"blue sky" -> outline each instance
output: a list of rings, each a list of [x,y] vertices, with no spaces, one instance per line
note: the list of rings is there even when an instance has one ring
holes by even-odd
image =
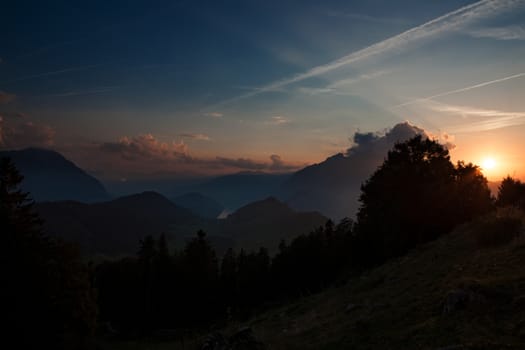
[[[500,0],[484,1],[140,1],[42,2],[18,1],[5,5],[0,16],[0,117],[0,141],[5,149],[38,146],[53,147],[103,178],[143,176],[152,173],[170,173],[182,175],[222,173],[244,170],[287,171],[319,161],[351,146],[355,131],[383,131],[405,120],[458,145],[452,152],[456,158],[480,162],[487,156],[499,158],[500,172],[525,174],[515,163],[523,162],[525,103],[522,98],[525,84],[525,1]]]

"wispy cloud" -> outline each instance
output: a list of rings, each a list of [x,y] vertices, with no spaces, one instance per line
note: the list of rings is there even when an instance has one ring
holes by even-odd
[[[373,16],[361,13],[350,12],[334,11],[327,11],[326,14],[327,16],[339,18],[348,19],[366,22],[384,24],[393,24],[400,25],[409,23],[410,21],[404,18],[384,17]]]
[[[80,90],[69,91],[61,93],[51,94],[45,96],[54,97],[67,97],[78,96],[96,94],[104,93],[113,91],[121,87],[119,86],[107,86],[103,87],[99,87],[90,89]]]
[[[5,119],[0,115],[0,149],[17,149],[29,147],[49,147],[54,144],[55,130],[49,126],[40,124],[36,124],[30,121],[19,118],[13,118]]]
[[[202,114],[205,115],[203,116],[215,118],[219,118],[223,117],[223,113],[217,112],[207,112]]]
[[[275,154],[270,155],[270,162],[264,162],[255,160],[248,158],[238,158],[216,157],[215,163],[225,166],[245,170],[254,170],[258,171],[267,170],[274,172],[285,172],[299,169],[305,166],[305,164],[290,163],[284,162],[280,155]]]
[[[87,70],[93,68],[100,66],[100,64],[96,64],[98,65],[90,65],[77,67],[73,67],[60,70],[53,71],[40,73],[38,74],[30,75],[6,81],[0,82],[3,84],[11,83],[16,82],[39,78],[45,77],[62,74],[71,72]]]
[[[519,78],[525,76],[525,73],[520,73],[501,78],[483,82],[457,89],[447,91],[437,94],[421,98],[416,99],[399,104],[392,108],[397,108],[427,101],[440,97],[442,97],[479,88],[494,84],[503,82],[509,80]]]
[[[203,141],[207,141],[211,140],[209,136],[201,133],[182,133],[178,135],[181,137],[186,138]]]
[[[523,2],[519,0],[483,0],[478,2],[465,6],[441,16],[389,38],[325,64],[314,67],[302,73],[297,74],[291,77],[276,81],[250,92],[224,101],[218,104],[226,104],[257,95],[264,92],[272,91],[297,82],[324,74],[339,68],[345,66],[379,55],[401,50],[411,43],[453,30],[456,30],[475,20],[488,17],[510,9]]]
[[[351,78],[343,79],[334,82],[328,85],[327,88],[338,88],[364,81],[371,80],[379,77],[389,73],[388,71],[384,70],[380,70],[373,72],[359,75],[359,76]]]
[[[171,143],[163,142],[159,140],[151,134],[144,134],[133,137],[122,137],[116,142],[105,142],[99,146],[100,150],[106,153],[118,154],[124,159],[133,161],[144,158],[165,160],[182,159],[186,159],[188,156],[188,146],[182,142],[173,142]]]
[[[317,88],[307,87],[302,87],[298,89],[300,92],[311,95],[315,95],[319,94],[330,93],[342,95],[348,95],[345,93],[341,93],[340,89],[361,82],[374,79],[389,73],[388,71],[384,70],[373,72],[359,75],[359,76],[338,80],[333,82],[329,84],[324,87]]]
[[[478,38],[487,38],[499,40],[525,40],[525,28],[521,26],[509,26],[505,27],[501,27],[481,28],[469,31],[468,34],[473,37]]]
[[[241,170],[250,170],[274,172],[286,172],[303,168],[305,164],[284,161],[280,155],[272,154],[267,161],[244,157],[235,158],[222,156],[210,157],[195,156],[191,155],[188,145],[183,142],[163,142],[151,134],[143,134],[132,137],[123,137],[116,141],[99,144],[95,144],[95,148],[89,148],[88,152],[90,161],[95,158],[105,164],[107,168],[114,168],[117,173],[128,173],[134,170],[151,176],[152,169],[156,171],[172,172],[179,174],[203,174],[224,173]],[[0,132],[0,149],[2,145],[2,133]],[[0,117],[0,131],[2,130],[2,121]],[[195,134],[181,134],[182,137]]]
[[[426,107],[434,111],[461,116],[465,122],[459,125],[446,127],[453,133],[477,132],[486,131],[512,126],[525,124],[525,112],[511,112],[492,109],[488,109],[466,106],[451,105],[429,101]]]
[[[317,88],[313,87],[301,87],[297,90],[300,92],[309,95],[316,95],[321,94],[334,93],[335,91],[335,89],[326,87]]]
[[[288,119],[286,117],[277,115],[278,116],[272,116],[270,119],[269,124],[276,125],[285,125],[290,123],[291,121]]]

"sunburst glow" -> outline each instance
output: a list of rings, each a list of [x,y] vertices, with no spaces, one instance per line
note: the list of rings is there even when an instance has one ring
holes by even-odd
[[[486,158],[483,160],[482,167],[485,170],[493,170],[497,165],[496,161],[492,158]]]

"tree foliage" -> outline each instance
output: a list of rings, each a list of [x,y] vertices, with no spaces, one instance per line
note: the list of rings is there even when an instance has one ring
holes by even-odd
[[[511,177],[507,175],[502,181],[498,189],[497,206],[516,206],[521,208],[525,207],[525,186],[522,182]]]
[[[23,178],[9,159],[3,157],[0,161],[0,230],[3,240],[0,272],[3,279],[1,306],[9,331],[4,333],[21,348],[74,346],[70,341],[78,341],[94,332],[96,323],[97,310],[94,291],[91,285],[90,270],[81,260],[77,250],[66,243],[44,236],[41,231],[41,221],[32,208],[33,204],[28,194],[19,189]],[[9,344],[9,339],[3,339]]]
[[[388,154],[384,162],[362,187],[362,193],[360,197],[361,206],[357,215],[357,232],[361,255],[359,259],[366,264],[375,264],[389,257],[402,254],[416,245],[434,239],[440,235],[449,231],[456,225],[488,211],[492,205],[492,201],[486,180],[476,166],[459,162],[456,167],[451,162],[448,150],[435,141],[421,136],[417,136],[407,141],[396,145]]]

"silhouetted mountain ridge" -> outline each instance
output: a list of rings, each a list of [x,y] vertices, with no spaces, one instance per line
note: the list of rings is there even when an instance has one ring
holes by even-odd
[[[272,174],[261,172],[242,172],[234,174],[219,176],[208,180],[199,184],[192,186],[190,190],[215,199],[222,204],[225,209],[231,210],[235,210],[249,203],[263,199],[270,196],[282,197],[282,186],[285,181],[290,178],[291,174]]]
[[[81,169],[72,162],[59,153],[51,150],[36,148],[29,148],[21,150],[5,151],[0,152],[0,157],[10,157],[18,169],[24,176],[24,180],[22,184],[22,189],[27,192],[31,193],[32,198],[36,201],[69,200],[73,200],[85,202],[93,202],[105,200],[110,198],[104,187],[98,180]]]
[[[228,247],[251,249],[257,249],[262,246],[269,248],[270,252],[275,252],[281,239],[290,239],[302,234],[306,234],[326,223],[327,218],[316,212],[296,212],[284,203],[274,198],[269,198],[246,205],[223,220],[201,218],[195,215],[189,210],[176,205],[160,194],[153,192],[144,192],[105,202],[88,204],[74,201],[43,202],[37,204],[35,208],[45,221],[44,229],[48,233],[78,243],[86,254],[120,255],[133,254],[137,249],[139,240],[148,235],[157,236],[164,232],[169,241],[179,248],[200,229],[204,230],[220,255]]]
[[[307,167],[294,173],[282,186],[282,191],[287,199],[287,203],[293,208],[299,210],[318,210],[336,221],[345,217],[353,217],[357,211],[359,205],[358,200],[361,184],[365,182],[369,177],[382,163],[390,149],[398,142],[402,142],[420,134],[426,135],[424,130],[407,122],[403,122],[396,125],[383,135],[356,132],[354,136],[354,145],[345,152],[336,154],[327,158],[322,162]]]
[[[122,197],[111,201],[89,204],[72,201],[51,202],[37,203],[36,209],[45,221],[45,230],[49,233],[79,243],[85,252],[115,255],[120,254],[127,254],[136,250],[139,240],[148,235],[158,236],[162,233],[170,234],[173,227],[183,230],[193,231],[201,225],[201,219],[193,215],[189,210],[179,207],[158,193],[152,192],[143,192],[143,193]]]
[[[178,205],[182,207],[187,208],[195,214],[205,218],[217,218],[221,213],[224,209],[222,205],[211,197],[205,196],[197,192],[191,192],[175,197],[172,201]]]
[[[267,247],[271,253],[276,253],[279,243],[282,239],[289,240],[302,234],[306,234],[319,227],[325,224],[328,219],[317,212],[299,212],[294,210],[284,203],[273,197],[268,198],[248,204],[229,215],[225,220],[220,220],[217,233],[227,235],[233,239],[237,247],[241,247],[245,249],[257,249],[260,247]]]
[[[235,221],[253,220],[257,215],[262,218],[262,217],[269,216],[276,217],[290,215],[296,212],[293,210],[283,202],[274,197],[268,197],[268,198],[258,201],[250,203],[240,208],[236,211],[228,216],[226,220]]]

